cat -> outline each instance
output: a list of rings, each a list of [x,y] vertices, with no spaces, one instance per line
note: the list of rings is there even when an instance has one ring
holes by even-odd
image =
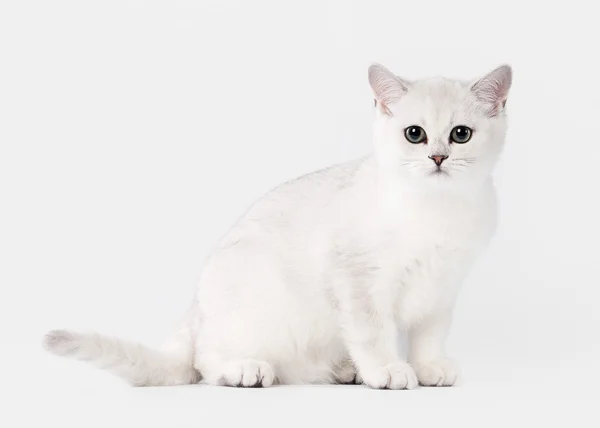
[[[373,153],[355,161],[327,168],[282,184],[258,201],[231,230],[208,259],[196,294],[179,330],[161,351],[96,334],[59,330],[47,332],[43,343],[50,352],[91,362],[116,374],[136,386],[197,384],[268,388],[272,384],[361,383],[373,388],[410,389],[419,386],[452,386],[458,381],[458,366],[446,355],[445,346],[459,285],[494,233],[496,222],[496,198],[491,175],[504,145],[506,129],[506,101],[512,81],[512,67],[503,64],[480,79],[465,81],[437,77],[411,81],[398,77],[380,64],[370,65],[367,75],[374,95]],[[398,337],[406,333],[408,348],[406,358],[401,355]]]

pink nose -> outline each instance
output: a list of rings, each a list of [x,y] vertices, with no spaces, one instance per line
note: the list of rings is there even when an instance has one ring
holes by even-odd
[[[433,156],[429,156],[429,158],[433,160],[435,164],[439,167],[448,157],[448,156],[439,155],[435,155]]]

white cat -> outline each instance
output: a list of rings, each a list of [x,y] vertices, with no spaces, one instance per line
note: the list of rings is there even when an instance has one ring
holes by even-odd
[[[61,330],[47,333],[44,344],[53,353],[90,361],[117,374],[134,385],[172,385],[202,382],[215,385],[250,386],[308,383],[363,383],[374,388],[410,389],[419,385],[454,385],[458,371],[443,351],[459,283],[489,240],[496,224],[496,205],[491,173],[503,146],[506,128],[505,105],[512,78],[510,66],[501,66],[477,81],[467,82],[439,78],[414,81],[402,80],[378,64],[369,68],[369,80],[375,96],[374,154],[363,159],[325,169],[283,184],[256,203],[223,240],[206,265],[196,297],[179,332],[161,352],[107,337]],[[408,335],[408,359],[401,357],[397,338],[405,331]]]

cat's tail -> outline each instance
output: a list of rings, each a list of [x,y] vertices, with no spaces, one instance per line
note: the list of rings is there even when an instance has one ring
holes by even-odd
[[[183,326],[161,351],[151,349],[141,345],[93,333],[81,333],[64,330],[54,330],[47,333],[44,338],[44,346],[51,353],[92,363],[100,368],[107,370],[121,377],[134,386],[165,386],[189,384],[199,382],[200,376],[193,366],[194,346],[193,328],[187,316]]]

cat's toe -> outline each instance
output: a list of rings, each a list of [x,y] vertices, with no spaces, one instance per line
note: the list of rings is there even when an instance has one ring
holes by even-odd
[[[244,360],[234,363],[229,363],[222,378],[222,383],[227,386],[244,387],[268,387],[272,385],[275,377],[273,368],[269,363],[255,360]]]
[[[419,383],[424,386],[451,386],[455,385],[458,379],[458,370],[455,364],[451,360],[445,359],[442,360],[416,365],[415,368]]]
[[[402,362],[396,362],[380,368],[362,370],[362,382],[372,388],[381,389],[413,389],[418,386],[418,381],[415,373],[409,364]]]

